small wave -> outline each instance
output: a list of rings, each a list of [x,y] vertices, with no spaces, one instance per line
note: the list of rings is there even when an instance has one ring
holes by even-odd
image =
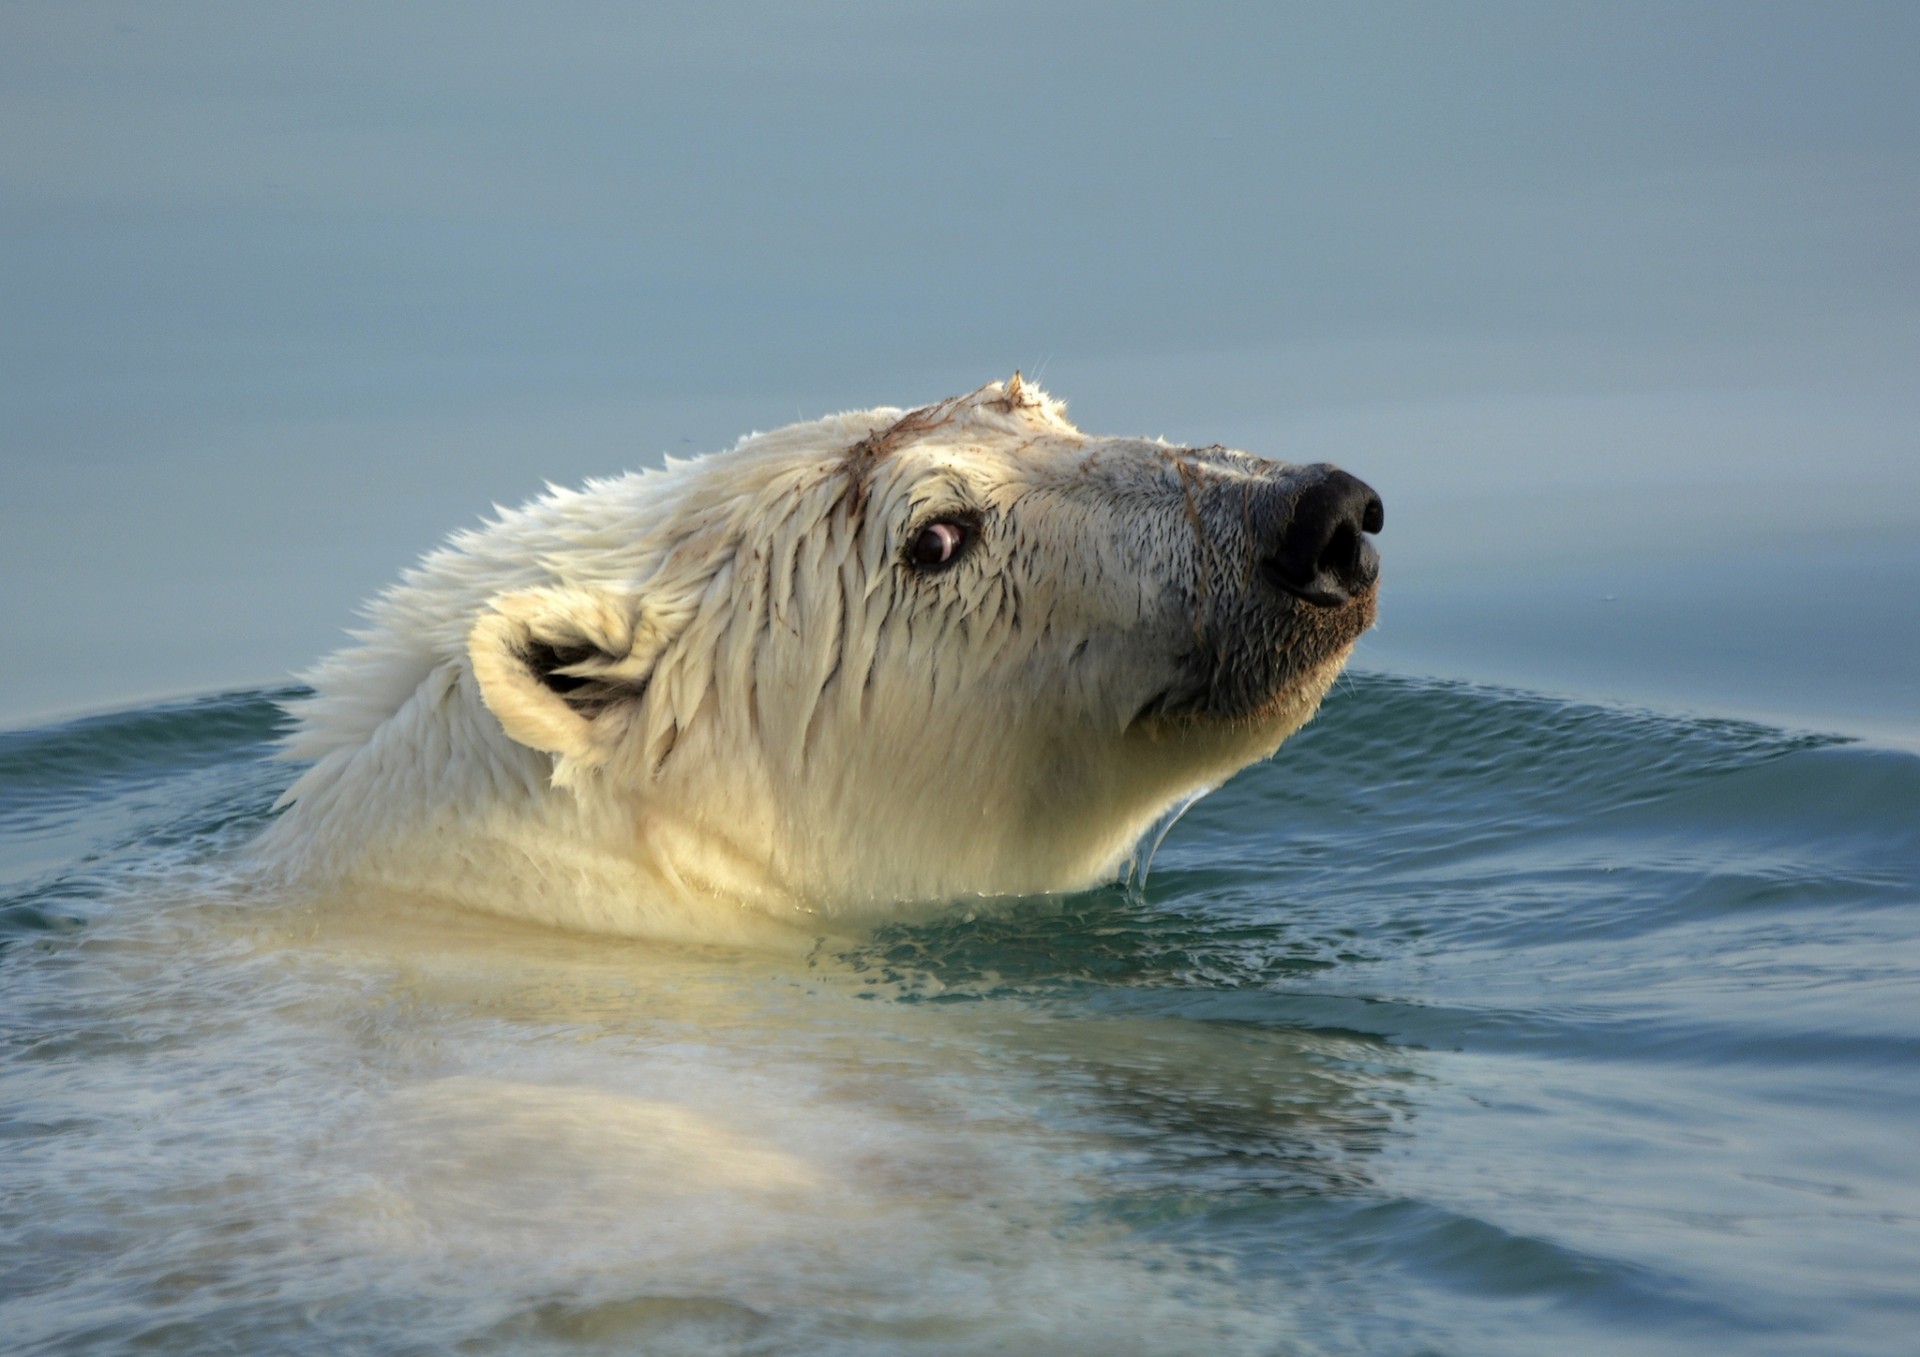
[[[279,703],[300,695],[300,689],[238,691],[72,720],[45,727],[0,732],[0,824],[17,815],[36,813],[50,817],[67,812],[104,789],[120,790],[196,768],[229,763],[263,753],[285,723]]]
[[[292,772],[266,761],[283,721],[278,703],[299,690],[249,690],[75,720],[41,728],[0,733],[0,885],[20,891],[85,896],[74,880],[123,851],[144,865],[157,858],[188,859],[259,824],[272,802],[263,789],[288,782]]]

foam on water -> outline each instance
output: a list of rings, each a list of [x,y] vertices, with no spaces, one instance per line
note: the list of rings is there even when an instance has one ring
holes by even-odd
[[[277,720],[266,694],[238,694],[0,737],[0,1328],[19,1351],[1276,1352],[1301,1353],[1902,1352],[1919,1318],[1920,1198],[1913,1175],[1920,1017],[1909,1000],[1920,964],[1920,758],[1735,722],[1673,719],[1452,684],[1356,675],[1282,754],[1196,805],[1159,848],[1150,888],[960,908],[933,921],[822,940],[805,958],[639,946],[371,900],[260,899],[228,866],[291,771],[262,759]]]

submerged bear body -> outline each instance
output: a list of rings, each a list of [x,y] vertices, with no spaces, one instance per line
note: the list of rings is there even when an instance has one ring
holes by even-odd
[[[746,439],[732,450],[550,495],[450,540],[371,606],[368,629],[314,672],[288,752],[312,761],[259,847],[270,868],[293,878],[419,893],[564,926],[638,935],[709,939],[758,920],[881,919],[915,903],[1079,889],[1111,876],[1164,810],[1271,752],[1310,716],[1375,611],[1379,498],[1346,473],[1146,440],[1089,437],[1018,377],[927,408],[849,413]]]

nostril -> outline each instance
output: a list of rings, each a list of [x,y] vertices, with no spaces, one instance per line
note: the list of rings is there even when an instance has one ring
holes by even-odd
[[[1383,503],[1377,494],[1369,491],[1362,515],[1361,530],[1366,533],[1376,533],[1382,531],[1384,524],[1384,508]]]
[[[1316,573],[1325,572],[1341,578],[1349,578],[1356,572],[1359,549],[1359,536],[1351,523],[1342,521],[1336,525],[1331,536],[1320,552],[1316,561]]]

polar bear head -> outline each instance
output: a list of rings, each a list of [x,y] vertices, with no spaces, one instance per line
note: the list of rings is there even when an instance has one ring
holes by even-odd
[[[438,861],[507,911],[630,931],[621,892],[793,912],[879,917],[907,903],[1081,888],[1115,872],[1143,831],[1170,806],[1271,752],[1313,712],[1375,610],[1380,499],[1346,472],[1141,439],[1088,437],[1019,376],[932,406],[844,415],[745,439],[734,450],[548,497],[455,539],[376,605],[362,646],[321,666],[294,750],[319,761],[291,793],[276,839],[324,843],[306,862],[365,863],[429,888]],[[602,893],[592,909],[552,903],[560,881]]]

